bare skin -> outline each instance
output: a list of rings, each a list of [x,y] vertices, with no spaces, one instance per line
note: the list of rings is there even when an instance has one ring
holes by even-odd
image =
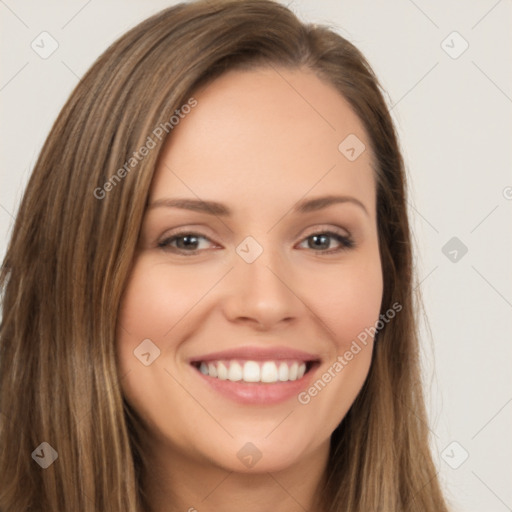
[[[144,483],[154,511],[244,512],[320,510],[314,502],[328,460],[330,436],[354,401],[368,374],[373,346],[372,339],[340,369],[334,365],[364,329],[374,325],[379,317],[383,286],[376,217],[376,188],[371,162],[370,144],[362,124],[341,95],[309,70],[264,69],[229,72],[193,95],[199,104],[176,126],[159,160],[149,196],[150,207],[144,218],[139,248],[121,306],[117,351],[126,399],[146,423],[151,434],[143,441],[151,470]],[[316,355],[318,364],[304,376],[303,396],[310,397],[306,404],[296,395],[277,403],[240,403],[213,389],[189,360],[216,351],[250,346],[259,348],[286,347]],[[220,202],[233,211],[229,216],[169,207],[162,203],[171,197]],[[292,211],[297,202],[330,195],[352,198],[308,213]],[[349,134],[353,133],[367,148],[352,162],[337,147]],[[146,367],[133,352],[147,338],[161,351],[159,357]],[[240,246],[250,252],[262,248],[261,254],[250,264],[236,251]],[[307,391],[328,372],[332,376],[318,392]],[[250,468],[243,456],[260,457]]]

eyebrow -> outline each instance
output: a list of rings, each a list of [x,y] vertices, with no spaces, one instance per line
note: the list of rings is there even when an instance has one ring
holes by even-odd
[[[185,209],[224,217],[232,216],[232,210],[224,204],[215,201],[199,200],[187,198],[163,198],[154,201],[148,205],[148,209],[152,209],[161,207]],[[354,197],[348,196],[327,195],[311,199],[304,200],[299,202],[294,206],[292,211],[296,213],[304,214],[320,210],[335,204],[344,203],[351,203],[356,205],[363,209],[366,214],[369,215],[368,211],[363,203]]]

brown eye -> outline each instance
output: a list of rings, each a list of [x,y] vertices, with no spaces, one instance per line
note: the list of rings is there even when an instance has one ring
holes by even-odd
[[[308,242],[308,248],[318,252],[334,253],[354,247],[354,242],[348,237],[332,231],[327,231],[325,232],[320,232],[310,235],[304,239],[302,243]],[[333,250],[329,250],[333,239],[341,246]]]
[[[179,233],[165,239],[158,243],[158,247],[175,252],[182,252],[192,254],[196,254],[199,250],[200,240],[210,240],[206,237],[198,233],[186,232]]]

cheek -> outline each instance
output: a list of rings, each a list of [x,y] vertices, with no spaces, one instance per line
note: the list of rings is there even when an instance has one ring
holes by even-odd
[[[175,273],[174,280],[165,279],[165,268],[161,265],[154,265],[142,256],[136,261],[123,295],[118,317],[116,341],[116,349],[121,375],[128,375],[123,381],[123,386],[130,401],[135,400],[142,395],[151,394],[160,385],[153,380],[164,378],[162,363],[166,357],[172,356],[172,341],[175,337],[168,335],[186,314],[190,308],[189,297],[185,299],[179,272]]]
[[[119,318],[119,325],[126,331],[140,337],[161,339],[186,312],[189,296],[184,302],[183,285],[180,281],[180,273],[176,272],[171,282],[164,281],[165,269],[160,265],[149,265],[141,261],[136,264],[131,275],[122,300]]]
[[[328,328],[339,352],[343,350],[360,334],[370,327],[374,327],[378,320],[381,306],[383,290],[383,281],[379,258],[374,258],[337,268],[333,273],[325,273],[315,279],[315,293],[310,296],[314,303],[314,309]]]
[[[331,338],[333,351],[328,354],[314,381],[297,397],[309,422],[319,432],[319,436],[327,438],[339,424],[350,408],[365,381],[370,367],[373,348],[373,329],[379,319],[383,289],[383,281],[379,257],[371,258],[337,268],[334,275],[324,275],[316,281],[318,286],[310,299],[315,300],[314,310],[328,329]]]
[[[176,334],[182,327],[182,320],[204,293],[201,287],[197,287],[186,273],[178,271],[171,272],[163,264],[156,264],[142,255],[135,262],[121,301],[117,325],[116,342],[116,355],[122,378],[121,384],[125,398],[145,422],[149,423],[152,431],[158,432],[162,424],[172,425],[173,421],[169,411],[172,411],[171,402],[176,406],[187,399],[180,387],[167,371],[169,359],[174,359],[178,336]]]

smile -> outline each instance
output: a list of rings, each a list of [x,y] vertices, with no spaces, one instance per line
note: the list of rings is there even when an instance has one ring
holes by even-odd
[[[307,387],[321,363],[319,355],[295,349],[291,347],[273,345],[264,347],[258,346],[235,347],[213,353],[198,355],[189,359],[188,362],[194,373],[208,392],[242,404],[266,406],[277,404],[296,398],[301,391]]]
[[[228,380],[234,382],[242,381],[248,383],[272,383],[294,381],[302,378],[311,365],[307,362],[300,360],[257,361],[251,360],[242,361],[238,360],[218,360],[216,361],[200,362],[195,365],[203,375],[215,378],[221,380]]]

